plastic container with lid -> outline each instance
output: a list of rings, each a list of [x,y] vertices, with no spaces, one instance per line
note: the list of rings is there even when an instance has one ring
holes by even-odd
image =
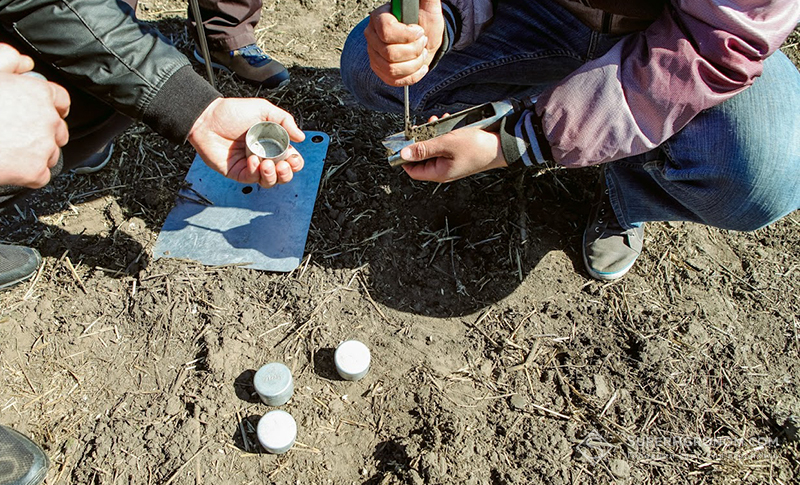
[[[293,379],[290,370],[282,363],[274,362],[262,366],[256,373],[253,381],[255,389],[262,401],[266,404],[272,406],[279,406],[285,404],[292,397],[294,389]]]
[[[258,439],[263,448],[270,453],[277,454],[284,453],[290,449],[295,442],[297,431],[297,426],[293,417],[288,413],[282,410],[274,410],[265,414],[259,421],[257,427],[257,433]]]
[[[334,354],[334,360],[337,372],[343,379],[354,381],[363,378],[368,372],[371,360],[370,352],[366,345],[359,341],[355,340],[349,340],[340,344],[337,348]]]

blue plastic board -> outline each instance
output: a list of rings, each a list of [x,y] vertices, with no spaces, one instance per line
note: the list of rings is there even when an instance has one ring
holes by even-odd
[[[303,155],[305,166],[289,183],[265,190],[256,184],[245,185],[226,178],[209,168],[197,155],[187,175],[185,187],[181,189],[175,206],[168,216],[157,239],[153,258],[180,258],[193,260],[208,265],[240,264],[252,269],[281,272],[288,272],[298,267],[302,259],[329,141],[328,135],[320,132],[306,132],[306,140],[302,143],[293,145]]]

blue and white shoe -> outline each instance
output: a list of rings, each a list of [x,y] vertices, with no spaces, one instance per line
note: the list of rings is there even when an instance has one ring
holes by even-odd
[[[289,73],[283,65],[269,56],[255,44],[251,44],[232,51],[210,51],[212,67],[233,73],[246,82],[270,89],[276,89],[289,84]],[[205,65],[205,60],[196,47],[193,55],[201,64]]]

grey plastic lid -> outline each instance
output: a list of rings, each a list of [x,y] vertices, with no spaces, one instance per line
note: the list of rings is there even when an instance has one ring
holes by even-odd
[[[254,377],[254,387],[263,402],[268,405],[277,406],[284,404],[291,398],[294,390],[293,379],[290,370],[283,363],[274,362],[262,366],[256,373]]]

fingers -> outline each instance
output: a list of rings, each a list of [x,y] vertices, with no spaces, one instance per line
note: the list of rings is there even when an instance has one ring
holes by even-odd
[[[50,169],[58,163],[61,153],[59,147],[53,146],[48,157],[46,165],[36,165],[26,178],[25,182],[20,185],[27,187],[37,189],[43,187],[49,183],[52,175]]]
[[[304,160],[300,154],[295,148],[290,146],[289,150],[290,150],[289,154],[285,160],[286,160],[290,167],[292,172],[294,173],[298,172],[303,169],[304,165]]]
[[[406,25],[398,21],[388,10],[388,5],[378,9],[371,14],[370,22],[364,32],[368,48],[368,53],[372,70],[387,84],[395,86],[406,86],[416,83],[428,72],[429,56],[427,49],[428,39],[423,28],[417,24]]]
[[[67,123],[63,119],[59,119],[56,121],[55,134],[55,142],[58,147],[62,147],[66,145],[69,140],[69,135]]]
[[[49,84],[52,90],[54,105],[59,114],[62,118],[66,118],[69,113],[69,110],[71,102],[69,94],[65,88],[57,84],[50,82]]]
[[[278,180],[278,176],[275,163],[272,160],[266,159],[261,161],[259,169],[259,185],[265,188],[270,188],[276,185]]]
[[[390,61],[399,61],[412,59],[418,56],[425,47],[428,41],[423,28],[415,24],[406,25],[398,21],[389,13],[374,21],[371,21],[364,33],[368,45],[372,46],[380,56]]]
[[[47,161],[47,169],[53,168],[57,164],[59,160],[61,155],[61,151],[58,147],[54,147],[50,154],[50,155]],[[48,179],[45,183],[49,182],[49,175]],[[48,169],[47,173],[50,174]]]
[[[423,29],[420,25],[414,24],[404,24],[395,18],[391,11],[390,5],[386,4],[373,11],[370,15],[370,21],[367,30],[372,31],[375,35],[377,40],[387,44],[408,44],[426,35]]]
[[[384,82],[392,86],[409,86],[418,82],[428,73],[429,69],[427,55],[427,51],[423,49],[421,54],[417,57],[410,60],[398,62],[391,62],[386,60],[375,50],[368,46],[368,53],[370,60],[370,65],[373,71]]]
[[[265,188],[270,188],[276,185],[289,183],[293,178],[294,174],[302,169],[304,165],[304,161],[301,155],[292,147],[290,147],[290,154],[286,159],[275,162],[269,159],[265,159],[260,162],[259,173],[259,185]]]
[[[293,116],[289,113],[272,104],[267,102],[268,107],[263,119],[275,122],[281,125],[288,133],[291,141],[301,143],[305,138],[305,134],[298,126]]]
[[[452,157],[448,145],[448,134],[421,142],[415,143],[403,148],[400,153],[402,159],[411,162],[422,161],[439,157]]]
[[[34,66],[34,60],[28,56],[20,54],[15,48],[7,44],[0,43],[0,72],[15,74],[21,74],[32,70]]]
[[[50,182],[51,178],[51,173],[49,168],[42,170],[37,174],[35,178],[30,181],[26,186],[33,189],[37,189],[41,188],[45,186]],[[58,155],[56,155],[56,162],[58,159]]]
[[[402,149],[400,154],[403,160],[419,163],[403,164],[403,168],[410,177],[416,180],[423,181],[444,181],[442,172],[445,168],[440,161],[448,158],[448,152],[437,138],[422,142],[416,143]]]

